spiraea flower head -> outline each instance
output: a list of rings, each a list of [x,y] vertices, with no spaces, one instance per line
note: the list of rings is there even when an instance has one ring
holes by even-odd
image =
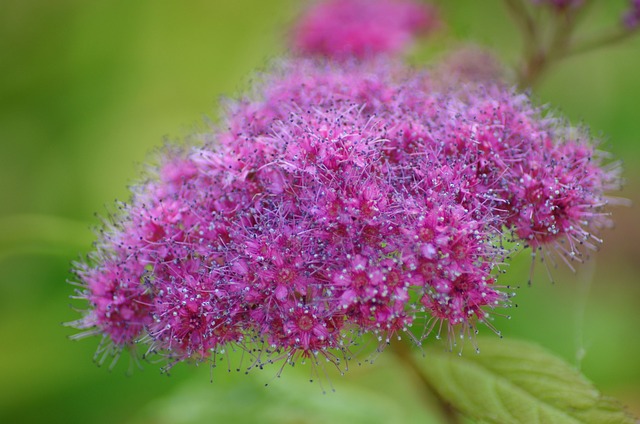
[[[315,55],[342,60],[354,57],[365,58],[383,54],[392,54],[404,50],[419,33],[424,33],[437,27],[438,19],[434,7],[412,0],[323,0],[315,3],[304,13],[293,32],[293,45],[301,53],[307,55]]]
[[[441,88],[428,76],[393,63],[292,61],[277,67],[251,95],[231,103],[220,128],[198,146],[166,149],[152,174],[133,188],[133,195],[100,234],[96,251],[75,269],[89,308],[75,326],[86,330],[84,334],[102,334],[111,344],[110,353],[143,341],[149,354],[163,355],[169,363],[209,360],[232,346],[246,351],[254,368],[276,361],[325,360],[338,366],[351,356],[350,346],[370,333],[382,347],[404,333],[419,341],[434,332],[438,335],[473,337],[482,323],[497,333],[492,321],[492,310],[509,306],[510,295],[496,280],[508,253],[501,241],[512,236],[533,247],[552,246],[562,255],[576,256],[578,244],[594,244],[593,232],[607,223],[604,192],[617,185],[617,170],[606,168],[586,134],[545,116],[522,95],[493,83],[477,83],[461,89]]]

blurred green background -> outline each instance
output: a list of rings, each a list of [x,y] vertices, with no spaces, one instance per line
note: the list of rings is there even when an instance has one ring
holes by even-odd
[[[81,0],[1,0],[0,5],[0,337],[0,423],[59,421],[69,423],[257,422],[302,423],[311,422],[438,422],[414,379],[389,355],[382,354],[375,365],[356,366],[345,377],[331,376],[337,394],[322,395],[318,386],[307,383],[309,369],[289,369],[266,390],[263,383],[273,380],[275,368],[249,375],[215,369],[211,385],[209,366],[177,366],[170,377],[159,374],[159,364],[145,364],[144,369],[127,376],[128,360],[125,356],[111,373],[92,364],[97,338],[73,342],[67,339],[75,330],[60,325],[79,317],[70,307],[73,288],[66,283],[70,262],[90,250],[94,227],[116,198],[127,199],[127,185],[133,182],[148,153],[168,140],[182,140],[216,116],[219,96],[231,96],[246,88],[252,71],[285,52],[287,29],[300,4],[293,0],[91,1]],[[636,207],[615,209],[616,229],[604,233],[605,245],[575,276],[563,269],[553,271],[557,284],[550,284],[543,267],[538,267],[534,287],[526,287],[530,259],[525,252],[515,259],[505,283],[520,285],[512,320],[497,320],[506,337],[534,340],[579,367],[603,392],[617,397],[640,416],[640,338],[636,335],[640,317],[640,229]],[[575,123],[584,122],[604,140],[604,148],[625,161],[627,184],[621,195],[640,204],[640,36],[610,48],[561,62],[533,93],[538,102],[551,104]],[[447,27],[413,55],[416,61],[426,61],[465,40],[492,48],[507,62],[515,61],[520,44],[513,26],[498,0],[439,1]],[[598,2],[582,29],[596,31],[616,22],[625,1]]]

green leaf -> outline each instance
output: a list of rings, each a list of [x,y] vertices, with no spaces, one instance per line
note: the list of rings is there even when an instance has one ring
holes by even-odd
[[[149,404],[129,424],[170,424],[230,423],[239,424],[250,423],[273,424],[383,424],[392,423],[415,424],[437,424],[443,422],[433,399],[426,396],[416,383],[415,376],[390,355],[382,355],[375,364],[355,365],[342,377],[331,368],[325,368],[328,374],[319,381],[309,382],[311,369],[309,365],[297,364],[295,368],[286,366],[281,378],[276,378],[277,367],[267,367],[263,370],[255,370],[246,375],[233,372],[229,373],[219,368],[214,370],[213,382],[209,383],[208,374],[200,373],[191,380],[176,387],[174,392],[167,397],[159,398]],[[335,388],[335,393],[330,390],[329,383]],[[328,392],[323,395],[323,387]]]
[[[632,424],[637,422],[624,412],[621,406],[611,399],[602,396],[586,378],[570,365],[537,345],[527,342],[502,339],[479,339],[480,354],[471,353],[459,356],[433,346],[425,349],[425,354],[416,360],[419,369],[433,388],[443,399],[468,416],[481,422],[502,424],[513,423],[535,424],[540,423],[569,424],[585,423],[612,424]]]

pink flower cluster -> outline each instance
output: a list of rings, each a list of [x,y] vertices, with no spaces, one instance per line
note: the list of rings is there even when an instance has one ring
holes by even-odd
[[[438,20],[434,9],[428,5],[419,3],[413,0],[325,0],[312,5],[300,20],[294,30],[294,48],[307,55],[317,55],[336,59],[363,58],[388,53],[396,53],[406,48],[419,32],[427,32],[437,26]]]
[[[265,80],[255,95],[230,104],[220,132],[206,135],[204,145],[187,149],[168,148],[154,174],[133,188],[133,197],[102,232],[94,254],[75,269],[90,307],[75,326],[105,336],[116,349],[146,341],[150,353],[160,353],[172,362],[208,359],[231,345],[244,349],[257,367],[281,358],[291,363],[301,358],[325,358],[337,365],[350,357],[349,348],[366,334],[373,334],[382,346],[403,332],[419,340],[431,333],[474,337],[479,322],[494,330],[490,313],[496,307],[509,307],[509,297],[495,281],[508,252],[502,245],[504,240],[520,240],[534,248],[549,246],[568,261],[580,258],[579,245],[598,242],[593,233],[606,224],[604,192],[618,185],[617,168],[604,166],[589,137],[580,129],[570,128],[531,105],[527,97],[500,86],[479,85],[440,91],[428,74],[378,62],[329,64],[308,60],[285,63]]]

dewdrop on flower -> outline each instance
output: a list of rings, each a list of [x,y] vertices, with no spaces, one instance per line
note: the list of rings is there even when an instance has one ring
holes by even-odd
[[[205,135],[204,145],[166,149],[153,173],[132,189],[134,195],[100,234],[96,249],[85,262],[75,265],[81,295],[90,305],[75,325],[87,335],[103,334],[106,355],[140,344],[146,345],[145,355],[161,355],[170,365],[185,361],[211,361],[230,349],[242,349],[250,360],[247,370],[276,362],[327,361],[340,368],[352,356],[351,347],[370,333],[383,347],[395,337],[406,334],[418,342],[431,334],[447,336],[451,347],[459,336],[472,339],[483,325],[498,333],[490,315],[495,308],[509,307],[511,301],[496,279],[509,253],[500,242],[506,237],[518,238],[534,248],[549,246],[566,256],[579,251],[577,243],[594,243],[593,233],[609,222],[604,213],[605,191],[614,189],[619,180],[617,167],[606,168],[586,134],[567,128],[563,122],[547,118],[522,95],[492,83],[440,90],[426,72],[416,72],[394,63],[328,63],[297,59],[277,66],[249,96],[231,103],[218,132]]]

